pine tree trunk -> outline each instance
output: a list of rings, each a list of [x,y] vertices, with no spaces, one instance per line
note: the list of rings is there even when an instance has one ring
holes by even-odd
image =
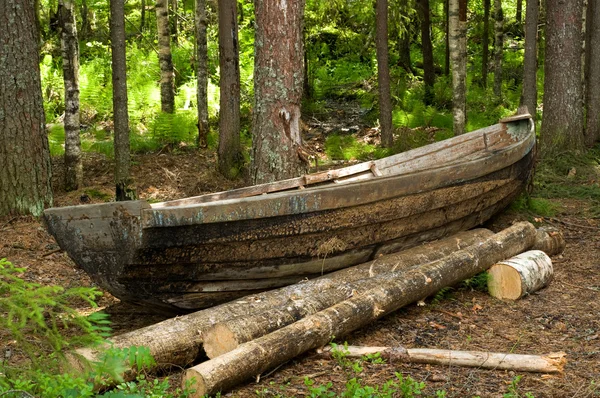
[[[525,45],[523,83],[521,104],[526,106],[534,121],[536,120],[537,114],[537,70],[538,66],[537,55],[537,46],[538,38],[537,34],[539,14],[538,0],[528,0],[526,6],[525,29]]]
[[[135,195],[131,188],[130,171],[130,152],[128,106],[127,83],[124,7],[124,0],[110,0],[110,7],[111,16],[110,21],[110,27],[112,62],[113,106],[114,130],[115,174],[116,194],[117,201],[133,199]]]
[[[303,79],[303,24],[304,0],[283,2],[275,0],[256,0],[255,5],[256,37],[255,42],[255,103],[253,117],[253,154],[251,175],[253,183],[262,183],[299,176],[307,171],[308,163],[302,144],[300,124]]]
[[[522,252],[532,245],[535,239],[535,228],[530,223],[518,223],[486,240],[482,243],[457,252],[439,261],[427,264],[410,271],[384,274],[374,278],[380,280],[379,286],[365,293],[356,295],[334,306],[307,317],[274,332],[242,345],[232,351],[188,369],[183,376],[182,384],[190,382],[196,390],[196,397],[227,390],[248,379],[295,357],[311,349],[326,345],[333,335],[338,338],[367,325],[382,317],[406,305],[428,296],[447,286],[451,286],[459,282],[487,269],[496,262]]]
[[[494,53],[494,89],[493,87],[494,94],[498,102],[502,102],[502,76],[504,35],[504,20],[501,0],[494,0],[494,10],[495,30]]]
[[[435,81],[435,71],[433,54],[433,50],[430,32],[431,28],[430,17],[430,11],[429,0],[418,0],[418,8],[421,20],[421,35],[423,59],[424,80],[425,88],[425,96],[424,101],[426,105],[432,105],[434,98],[433,88]]]
[[[170,35],[169,21],[168,0],[156,0],[156,12],[158,39],[159,62],[161,78],[160,79],[161,105],[162,112],[169,113],[174,113],[175,107],[174,102],[175,98],[174,79],[174,73],[170,43],[171,42]]]
[[[587,26],[586,33],[586,74],[585,78],[586,86],[586,99],[585,103],[586,109],[586,120],[585,143],[587,147],[593,147],[600,138],[600,5],[593,1],[589,1],[587,7],[587,17],[586,22]]]
[[[483,0],[484,10],[483,30],[482,45],[482,87],[487,88],[488,73],[489,59],[489,30],[490,10],[490,6],[491,0]]]
[[[542,157],[547,158],[566,150],[582,151],[584,147],[581,65],[582,23],[582,0],[546,0],[546,8],[547,24],[546,33],[546,49],[544,91],[544,109],[542,121],[541,146]]]
[[[208,100],[208,60],[207,37],[207,31],[208,23],[206,9],[206,0],[196,0],[195,7],[195,20],[196,56],[197,89],[198,134],[197,141],[198,148],[207,148],[207,139],[209,131]]]
[[[49,149],[46,131],[40,77],[38,44],[39,38],[36,21],[36,11],[33,2],[22,0],[0,1],[0,21],[4,21],[0,32],[0,216],[11,214],[31,214],[35,216],[41,215],[45,207],[52,205],[51,168]]]
[[[449,44],[452,69],[453,103],[453,131],[455,136],[466,133],[467,114],[466,113],[466,0],[449,0]]]
[[[219,2],[218,10],[219,16],[219,51],[220,73],[220,100],[219,125],[218,167],[221,174],[228,178],[234,178],[238,176],[242,163],[240,136],[240,87],[239,50],[237,16],[237,4],[235,0],[224,0]]]
[[[392,108],[391,100],[389,64],[388,33],[388,0],[376,0],[376,45],[377,55],[380,115],[379,119],[381,134],[381,144],[385,147],[391,147],[393,143]]]
[[[65,114],[64,118],[65,140],[65,189],[69,191],[78,190],[83,184],[83,167],[81,153],[79,104],[79,48],[75,16],[75,6],[73,0],[59,0],[59,7],[61,26],[61,43],[63,62],[63,72],[65,92]]]

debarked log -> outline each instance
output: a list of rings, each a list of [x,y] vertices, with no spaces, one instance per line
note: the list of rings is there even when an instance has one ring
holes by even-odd
[[[553,269],[550,257],[542,251],[538,250],[530,250],[506,260],[504,260],[492,266],[488,271],[488,290],[491,296],[501,299],[517,300],[528,294],[532,293],[548,285],[553,277]]]
[[[550,373],[562,373],[566,362],[566,353],[560,352],[541,355],[484,352],[480,351],[464,351],[420,348],[388,347],[346,346],[339,349],[346,358],[361,358],[365,356],[379,353],[382,358],[393,361],[450,366],[475,367],[488,369],[509,370],[527,372]],[[318,352],[322,355],[331,355],[332,347],[328,346]]]
[[[434,293],[443,287],[450,286],[484,271],[496,262],[509,258],[528,249],[535,243],[536,228],[531,224],[526,222],[516,224],[480,243],[458,251],[442,259],[411,270],[382,274],[372,278],[380,280],[379,286],[362,294],[358,294],[333,306],[271,333],[241,345],[232,351],[188,369],[185,373],[182,381],[184,385],[190,381],[196,390],[195,396],[199,397],[227,390],[244,381],[311,349],[323,346],[329,342],[332,336],[339,337],[364,326],[383,316],[404,306]]]
[[[148,348],[158,367],[174,366],[179,367],[187,367],[203,355],[202,345],[205,332],[216,323],[244,315],[265,312],[272,308],[279,308],[289,302],[294,302],[298,298],[305,297],[315,292],[331,289],[337,285],[339,280],[354,281],[396,268],[401,269],[439,259],[457,250],[481,241],[494,233],[485,229],[476,229],[457,233],[450,237],[422,245],[396,253],[380,257],[373,261],[348,268],[312,280],[247,297],[193,313],[173,318],[136,330],[112,337],[109,341],[109,345],[118,348],[137,346],[143,346]],[[104,346],[97,348],[82,348],[75,351],[74,355],[69,355],[69,361],[75,369],[85,369],[90,362],[98,361],[100,352],[108,347]],[[126,381],[135,378],[135,372],[129,371],[122,375]]]

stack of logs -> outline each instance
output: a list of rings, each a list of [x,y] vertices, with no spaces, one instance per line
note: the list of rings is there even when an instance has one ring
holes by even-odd
[[[309,350],[326,346],[333,336],[342,337],[404,306],[430,296],[445,287],[451,286],[489,269],[489,291],[499,298],[517,298],[543,287],[552,277],[551,263],[547,255],[559,254],[564,248],[564,241],[558,231],[538,229],[528,222],[520,222],[496,234],[484,229],[463,232],[448,238],[382,257],[370,262],[328,274],[318,278],[171,319],[111,338],[113,347],[146,346],[159,365],[188,367],[206,356],[211,358],[186,370],[183,379],[184,386],[190,379],[198,397],[227,390]],[[563,353],[541,356],[447,351],[441,350],[400,350],[388,347],[374,347],[376,351],[398,356],[407,361],[447,363],[468,366],[492,364],[493,368],[548,372],[561,372],[565,361]],[[81,368],[89,360],[97,359],[101,349],[79,349],[71,362]],[[135,378],[133,369],[123,375],[125,379]]]

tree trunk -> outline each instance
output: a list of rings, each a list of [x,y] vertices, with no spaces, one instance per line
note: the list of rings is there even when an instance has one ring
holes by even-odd
[[[52,205],[51,168],[49,149],[46,131],[40,77],[38,44],[39,38],[36,21],[36,11],[33,2],[22,0],[0,1],[0,19],[3,23],[3,27],[0,31],[0,216],[11,214],[20,215],[31,214],[35,216],[41,215],[45,207]]]
[[[407,15],[410,11],[408,0],[400,0],[397,5],[392,6],[389,10],[389,21],[393,21],[394,33],[393,33],[396,37],[396,50],[398,57],[398,65],[402,67],[406,72],[414,75],[415,73],[413,69],[411,57],[411,41],[410,32],[413,18],[409,19],[402,18],[403,15]]]
[[[417,6],[420,14],[421,22],[421,39],[422,43],[423,65],[424,74],[425,94],[424,101],[426,105],[432,105],[434,98],[434,94],[433,89],[435,81],[435,71],[432,45],[430,32],[431,28],[429,0],[418,0],[418,4]]]
[[[451,65],[450,56],[450,25],[449,6],[450,0],[444,0],[445,27],[445,72],[444,70],[445,76],[450,76]]]
[[[586,146],[593,147],[600,138],[600,6],[594,1],[589,1],[587,6],[586,31],[586,74],[585,78],[586,86],[586,99],[585,103],[586,109],[586,119],[585,142]]]
[[[252,377],[289,360],[311,349],[326,345],[331,340],[331,336],[338,338],[367,325],[384,316],[408,304],[431,295],[444,287],[451,286],[480,272],[485,270],[496,262],[524,251],[534,243],[536,231],[532,224],[526,223],[518,223],[486,240],[479,245],[474,245],[453,254],[439,261],[424,265],[411,271],[384,274],[373,279],[380,279],[379,286],[363,294],[358,294],[334,306],[303,319],[267,335],[239,346],[237,349],[188,369],[185,373],[182,382],[183,386],[189,382],[196,391],[196,397],[227,390]]]
[[[256,0],[255,5],[256,34],[255,45],[255,103],[253,117],[253,151],[251,176],[253,183],[257,184],[299,176],[307,172],[308,160],[302,145],[300,123],[303,80],[303,22],[304,0],[283,2],[275,0]]]
[[[156,0],[156,12],[158,39],[158,47],[159,57],[160,75],[161,111],[167,113],[174,113],[175,107],[174,103],[175,99],[174,77],[174,73],[170,43],[169,13],[168,10],[168,0]]]
[[[494,10],[495,30],[494,53],[494,85],[493,92],[499,104],[502,100],[502,71],[503,55],[504,33],[504,20],[501,0],[494,0]]]
[[[206,9],[206,0],[196,0],[195,5],[195,20],[196,56],[197,89],[198,134],[197,141],[198,148],[206,148],[209,130],[208,109],[208,60],[207,37],[207,31],[208,23]]]
[[[242,166],[242,159],[240,137],[240,87],[239,50],[237,16],[237,4],[235,0],[224,0],[219,2],[218,8],[219,20],[219,51],[220,73],[220,101],[219,124],[218,165],[221,174],[228,178],[234,178],[238,176]]]
[[[466,133],[467,114],[466,113],[466,0],[449,0],[449,43],[452,71],[453,101],[453,131],[455,136]]]
[[[583,120],[581,65],[582,21],[582,0],[546,0],[546,8],[547,24],[546,33],[546,51],[544,89],[544,109],[542,121],[541,142],[541,148],[542,158],[547,159],[566,150],[582,151],[584,147]]]
[[[536,250],[531,250],[500,262],[492,266],[488,271],[488,290],[491,296],[501,299],[517,300],[542,288],[548,285],[553,277],[553,269],[551,260],[546,253]]]
[[[536,238],[536,242],[531,249],[534,250],[539,250],[544,252],[549,255],[555,255],[560,254],[565,250],[566,244],[563,234],[557,229],[553,227],[542,227],[537,230]]]
[[[277,330],[302,318],[332,306],[346,299],[352,294],[357,294],[375,287],[380,283],[372,277],[386,273],[401,271],[437,260],[449,255],[458,250],[480,242],[493,235],[491,231],[482,229],[457,234],[450,238],[417,247],[398,253],[381,257],[374,261],[328,274],[315,281],[300,284],[290,293],[289,289],[280,289],[282,305],[273,307],[263,312],[238,316],[216,324],[203,333],[204,350],[209,358],[213,358],[235,349],[239,345]]]
[[[443,365],[447,367],[452,366],[474,367],[497,370],[510,370],[520,372],[559,373],[563,372],[566,361],[564,352],[553,353],[546,355],[526,355],[507,353],[499,353],[476,351],[463,351],[421,348],[387,347],[345,346],[340,350],[346,358],[362,358],[366,355],[380,353],[382,358],[394,363],[399,362]],[[333,350],[329,346],[323,349],[322,355],[330,356]]]
[[[523,0],[517,0],[516,5],[516,22],[519,28],[521,27],[522,23],[522,16]],[[532,0],[535,1],[539,1],[537,0]]]
[[[488,73],[489,43],[489,30],[490,10],[490,6],[491,0],[483,0],[484,10],[483,30],[482,45],[482,87],[487,88]]]
[[[114,130],[115,172],[116,196],[117,201],[134,199],[135,194],[131,187],[130,172],[130,151],[127,87],[127,79],[124,12],[124,0],[110,0],[110,27],[112,62],[113,106]]]
[[[388,0],[376,0],[376,45],[378,72],[379,98],[381,141],[382,146],[387,147],[391,147],[393,143],[392,108],[391,100],[389,64],[388,33]]]
[[[172,28],[171,30],[172,34],[171,35],[173,44],[176,48],[179,45],[178,36],[179,19],[178,14],[178,5],[177,0],[167,0],[170,2],[171,8],[171,13],[170,13],[172,21],[172,25],[171,23]]]
[[[141,0],[141,4],[140,8],[141,12],[140,19],[140,27],[139,29],[141,33],[143,33],[145,28],[146,18],[146,0]]]
[[[61,43],[63,63],[63,72],[65,92],[65,114],[64,118],[65,140],[65,152],[64,156],[65,166],[65,188],[67,192],[79,189],[83,184],[83,167],[81,153],[79,103],[79,48],[75,16],[75,6],[73,0],[59,0],[59,7],[61,26]]]
[[[534,121],[536,120],[537,114],[537,70],[538,66],[537,55],[537,46],[538,38],[537,34],[539,14],[538,0],[529,0],[526,4],[525,31],[525,45],[523,83],[521,104],[526,106]]]
[[[86,41],[90,37],[91,33],[91,28],[89,20],[89,14],[88,16],[89,10],[87,0],[81,0],[81,28],[79,38],[79,40]]]

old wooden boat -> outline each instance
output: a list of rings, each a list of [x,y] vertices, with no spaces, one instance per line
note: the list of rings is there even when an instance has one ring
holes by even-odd
[[[497,124],[457,137],[382,159],[268,184],[154,204],[143,201],[123,202],[53,208],[45,211],[47,227],[70,257],[91,276],[96,283],[122,300],[146,305],[151,308],[183,312],[210,306],[260,291],[289,284],[373,259],[377,256],[473,227],[485,221],[504,208],[523,190],[531,176],[536,139],[530,115],[518,115],[501,121]]]

